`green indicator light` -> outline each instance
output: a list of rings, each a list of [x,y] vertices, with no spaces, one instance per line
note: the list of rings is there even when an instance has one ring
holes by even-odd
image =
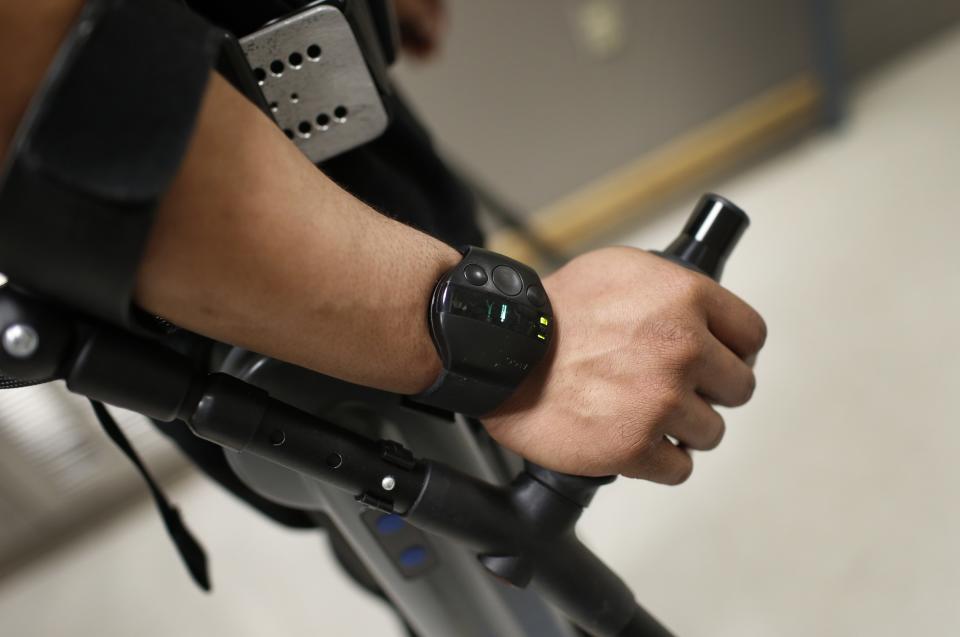
[[[486,302],[487,308],[487,317],[489,321],[492,317],[493,311],[493,306],[494,304],[488,301]]]
[[[548,326],[549,325],[549,321],[547,317],[541,315],[540,320],[540,324],[544,326]]]
[[[541,334],[537,334],[537,337],[541,340],[546,340],[546,339],[545,335]]]
[[[500,317],[501,322],[505,322],[506,320],[508,310],[508,306],[506,304],[502,304],[501,308]]]

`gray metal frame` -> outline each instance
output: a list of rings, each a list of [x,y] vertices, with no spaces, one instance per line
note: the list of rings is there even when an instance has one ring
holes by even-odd
[[[429,572],[412,579],[403,577],[360,516],[366,509],[348,493],[254,455],[227,451],[227,460],[242,481],[264,497],[281,504],[325,513],[340,531],[388,597],[420,637],[574,637],[580,634],[567,620],[532,591],[514,588],[497,580],[481,567],[473,552],[456,543],[431,534],[429,540],[438,562]],[[397,440],[420,455],[433,458],[494,483],[504,483],[515,474],[520,464],[488,439],[476,425],[458,416],[455,422],[406,406],[398,396],[352,385],[241,350],[233,350],[226,359],[222,370],[264,388],[279,399],[370,437]]]

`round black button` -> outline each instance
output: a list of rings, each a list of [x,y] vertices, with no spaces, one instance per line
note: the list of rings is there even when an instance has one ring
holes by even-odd
[[[492,273],[493,283],[500,292],[509,296],[515,296],[521,292],[523,285],[520,276],[515,270],[507,266],[502,265],[495,268]]]
[[[542,287],[535,285],[528,287],[527,294],[527,299],[534,305],[538,307],[544,306],[546,302],[546,294]]]
[[[468,282],[474,285],[479,286],[484,285],[488,279],[485,271],[481,266],[474,264],[468,264],[464,269],[463,273]]]

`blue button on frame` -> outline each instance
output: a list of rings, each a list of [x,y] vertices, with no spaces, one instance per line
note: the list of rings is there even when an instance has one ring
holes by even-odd
[[[383,514],[376,522],[376,528],[378,532],[384,535],[389,535],[397,532],[404,528],[406,522],[401,516],[394,514]]]
[[[404,550],[401,554],[399,560],[401,565],[405,568],[415,568],[422,565],[426,560],[428,556],[427,548],[419,545],[414,545]]]

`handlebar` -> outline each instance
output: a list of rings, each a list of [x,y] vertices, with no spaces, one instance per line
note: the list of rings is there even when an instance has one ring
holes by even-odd
[[[679,236],[660,255],[683,266],[702,273],[717,281],[720,279],[726,260],[736,245],[749,224],[749,218],[740,208],[725,198],[715,194],[705,194],[699,201]]]
[[[719,281],[726,261],[749,224],[749,219],[745,212],[724,197],[710,193],[701,197],[679,236],[659,255],[671,261]],[[534,466],[528,465],[527,471],[553,491],[583,507],[587,506],[599,487],[612,482],[616,476],[595,478],[569,475]],[[628,624],[620,632],[603,634],[644,637],[669,636],[669,632],[634,602],[634,613]],[[622,582],[616,580],[621,587],[626,588]],[[586,628],[590,624],[580,624]]]

